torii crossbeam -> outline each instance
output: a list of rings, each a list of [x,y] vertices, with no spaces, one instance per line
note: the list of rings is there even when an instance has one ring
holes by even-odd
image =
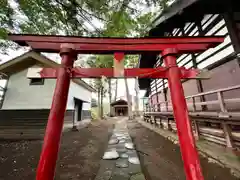
[[[176,61],[176,55],[184,53],[195,53],[203,51],[216,46],[224,41],[224,36],[212,37],[191,37],[147,38],[98,38],[55,36],[23,35],[10,34],[9,39],[23,46],[29,46],[36,51],[43,52],[59,52],[62,59],[62,67],[57,69],[48,68],[32,69],[28,72],[28,77],[33,78],[57,78],[57,81],[53,98],[52,105],[49,116],[41,155],[38,166],[36,180],[53,180],[58,153],[60,140],[70,81],[71,78],[92,77],[92,78],[105,76],[108,77],[119,77],[160,78],[164,78],[168,79],[171,96],[177,128],[183,162],[187,180],[203,180],[203,177],[192,131],[186,103],[181,82],[181,79],[197,78],[199,71],[192,69],[178,68]],[[157,53],[161,54],[164,61],[165,67],[141,69],[142,68],[124,69],[123,63],[124,54],[141,54],[146,53]],[[73,67],[73,63],[77,54],[115,54],[114,68],[101,69]]]

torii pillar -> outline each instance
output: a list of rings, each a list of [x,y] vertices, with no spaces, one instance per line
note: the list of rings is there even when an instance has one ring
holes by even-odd
[[[67,45],[62,46],[60,50],[60,55],[62,59],[61,62],[62,67],[58,69],[56,85],[53,97],[51,109],[48,120],[45,134],[44,138],[44,142],[39,162],[38,164],[36,180],[52,180],[54,176],[55,172],[56,161],[57,161],[60,142],[62,131],[64,120],[64,116],[66,108],[67,101],[71,75],[69,70],[72,68],[77,55],[74,51],[71,45]]]

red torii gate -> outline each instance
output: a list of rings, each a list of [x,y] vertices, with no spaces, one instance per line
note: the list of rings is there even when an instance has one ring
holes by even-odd
[[[196,148],[183,90],[181,79],[197,78],[199,71],[192,69],[186,69],[182,67],[178,67],[176,61],[176,55],[184,53],[197,53],[216,46],[224,41],[224,36],[212,37],[192,37],[146,38],[96,38],[61,36],[20,35],[12,34],[8,38],[22,46],[29,46],[36,51],[43,52],[49,52],[60,53],[62,60],[62,67],[55,69],[51,68],[35,69],[30,70],[28,77],[33,78],[57,78],[52,104],[46,129],[42,151],[37,170],[36,180],[53,180],[58,153],[68,93],[70,81],[71,78],[92,78],[105,76],[108,77],[125,77],[154,78],[167,78],[168,80],[177,128],[184,167],[187,180],[203,180],[198,154]],[[141,54],[148,52],[161,53],[164,60],[165,67],[151,68],[141,68],[123,69],[123,63],[124,53],[129,54]],[[85,68],[73,67],[73,63],[76,58],[77,54],[94,54],[114,54],[115,60],[114,62],[115,68]]]

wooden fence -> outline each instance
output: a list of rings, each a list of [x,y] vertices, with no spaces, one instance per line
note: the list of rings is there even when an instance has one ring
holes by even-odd
[[[210,91],[186,97],[187,104],[189,111],[189,116],[191,117],[193,130],[195,135],[196,139],[202,138],[207,140],[213,142],[232,148],[240,147],[240,98],[225,98],[223,93],[233,91],[240,90],[240,85],[236,86],[232,86],[232,87],[215,90]],[[171,102],[168,101],[146,106],[144,112],[144,120],[153,124],[160,127],[165,128],[172,131],[176,131],[176,127],[173,114]],[[216,99],[212,98],[209,100],[202,101],[203,97],[209,96],[207,95],[215,96]],[[208,106],[214,106],[214,111],[208,109]],[[229,111],[227,107],[231,107],[235,107],[233,111]]]

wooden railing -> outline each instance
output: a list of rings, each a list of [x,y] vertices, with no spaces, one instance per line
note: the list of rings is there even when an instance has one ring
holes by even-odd
[[[225,145],[231,148],[236,147],[240,147],[240,108],[235,108],[235,112],[227,110],[227,105],[237,103],[240,105],[240,98],[230,98],[228,99],[224,98],[223,93],[229,91],[240,89],[240,85],[232,86],[232,87],[215,90],[210,91],[201,93],[195,95],[187,96],[186,98],[190,116],[192,120],[192,123],[196,138],[197,139],[201,137],[210,141],[220,144]],[[145,107],[144,116],[146,121],[150,122],[163,128],[164,121],[168,130],[176,130],[174,119],[173,115],[171,102],[167,101],[166,102],[162,102],[149,106]],[[206,96],[215,94],[217,98],[216,100],[212,100],[201,102],[200,100],[202,96]],[[213,111],[208,111],[208,105],[215,105],[217,108]]]
[[[192,99],[192,102],[187,102],[187,106],[188,106],[190,112],[195,112],[199,111],[202,112],[202,108],[198,108],[196,107],[201,107],[205,105],[205,106],[210,105],[218,105],[219,107],[219,114],[220,116],[224,114],[226,116],[233,116],[237,115],[240,116],[240,106],[239,109],[239,113],[235,112],[228,112],[226,106],[227,103],[240,103],[240,98],[236,98],[226,99],[223,98],[223,92],[225,92],[233,90],[240,89],[240,85],[236,85],[238,86],[232,86],[232,87],[215,90],[210,91],[189,96],[185,97],[186,100]],[[146,111],[153,112],[165,111],[170,111],[168,110],[172,109],[171,102],[169,101],[163,101],[147,107],[148,108],[144,110]],[[205,101],[204,102],[196,101],[196,98],[200,98],[199,99],[203,96],[210,95],[212,94],[217,94],[218,99],[217,100]],[[205,112],[207,116],[209,114],[211,117],[212,113],[213,112]]]

